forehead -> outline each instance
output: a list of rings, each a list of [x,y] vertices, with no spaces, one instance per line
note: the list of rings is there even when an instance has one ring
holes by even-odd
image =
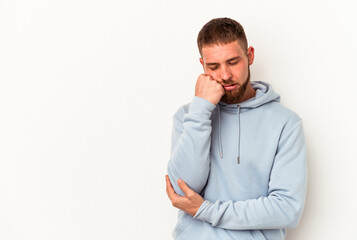
[[[245,55],[245,52],[241,47],[238,41],[236,41],[226,44],[219,44],[209,45],[202,47],[202,57],[204,62],[220,62],[235,57]]]

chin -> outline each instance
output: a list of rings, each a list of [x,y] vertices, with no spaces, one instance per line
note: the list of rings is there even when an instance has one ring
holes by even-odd
[[[242,86],[239,86],[239,89],[237,91],[223,95],[223,98],[222,96],[221,101],[226,102],[224,103],[230,104],[239,103],[245,92],[245,91],[242,92],[240,88]]]

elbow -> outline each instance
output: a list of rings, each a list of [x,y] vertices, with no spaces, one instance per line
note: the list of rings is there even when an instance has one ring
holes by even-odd
[[[183,196],[185,195],[183,191],[180,188],[177,183],[178,178],[179,179],[178,175],[175,171],[171,169],[170,165],[168,165],[167,172],[168,177],[169,175],[169,179],[171,184],[174,189],[175,193],[180,194],[178,195]]]
[[[206,184],[209,172],[209,167],[208,169],[203,167],[201,168],[193,168],[195,171],[186,167],[178,167],[169,163],[167,169],[167,173],[169,176],[172,185],[175,190],[175,192],[181,196],[185,195],[181,189],[179,187],[177,183],[177,180],[181,178],[193,191],[200,194],[204,188]]]
[[[298,226],[300,219],[300,217],[294,216],[292,217],[291,218],[287,220],[286,227],[284,228],[296,228]]]
[[[304,208],[305,203],[305,199],[304,195],[279,194],[274,193],[270,197],[275,200],[273,201],[276,208],[276,209],[280,209],[275,213],[277,213],[279,217],[276,219],[279,219],[276,227],[287,229],[288,228],[294,228],[298,227]]]
[[[299,204],[299,206],[294,208],[289,214],[286,214],[286,224],[285,228],[294,228],[298,227],[302,214],[303,210],[303,204]]]

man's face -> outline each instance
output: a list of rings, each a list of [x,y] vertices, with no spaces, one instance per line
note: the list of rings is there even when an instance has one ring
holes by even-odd
[[[253,64],[254,56],[254,48],[250,47],[246,50],[242,49],[238,41],[236,41],[223,45],[214,45],[204,46],[201,51],[202,55],[200,61],[203,66],[205,74],[209,75],[224,87],[225,91],[225,95],[220,100],[226,103],[238,103],[244,94],[250,80],[250,72],[249,65]]]

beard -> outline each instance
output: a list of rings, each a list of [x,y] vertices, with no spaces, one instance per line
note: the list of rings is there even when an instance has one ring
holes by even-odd
[[[237,88],[231,91],[227,91],[226,90],[225,95],[222,96],[221,101],[225,103],[230,104],[238,103],[244,94],[250,80],[250,69],[248,65],[248,75],[246,80],[242,85],[238,83],[236,84],[238,85]],[[224,84],[235,84],[235,82],[233,82],[230,80],[226,81],[221,82]]]

